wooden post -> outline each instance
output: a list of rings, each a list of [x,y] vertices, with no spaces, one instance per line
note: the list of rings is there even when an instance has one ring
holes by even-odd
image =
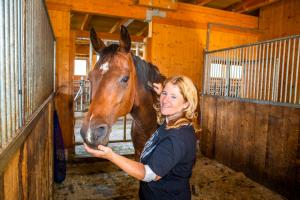
[[[70,40],[70,6],[63,4],[55,4],[47,3],[50,18],[54,31],[56,39],[56,84],[57,88],[56,89],[57,93],[55,97],[55,108],[58,113],[60,125],[62,132],[64,143],[66,149],[73,149],[73,134],[74,130],[73,126],[73,109],[72,86],[72,75],[73,71],[72,66],[70,62]]]

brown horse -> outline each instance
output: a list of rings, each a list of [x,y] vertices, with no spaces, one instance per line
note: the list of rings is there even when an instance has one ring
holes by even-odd
[[[131,40],[128,32],[126,28],[122,26],[120,34],[120,45],[113,44],[106,47],[101,39],[98,38],[93,28],[90,33],[91,41],[94,49],[100,57],[94,68],[89,74],[89,79],[91,83],[91,87],[92,95],[90,107],[87,115],[80,131],[82,137],[85,143],[94,148],[100,144],[107,145],[112,126],[120,116],[130,113],[133,119],[131,133],[136,156],[140,154],[146,141],[157,128],[156,117],[156,113],[152,105],[157,101],[157,97],[154,91],[149,87],[148,83],[158,82],[162,82],[165,78],[154,65],[144,61],[130,52],[131,44]]]

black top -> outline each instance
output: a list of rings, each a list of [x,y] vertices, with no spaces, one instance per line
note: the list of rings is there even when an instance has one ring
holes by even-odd
[[[141,200],[187,200],[191,199],[191,194],[189,186],[189,179],[192,173],[192,168],[195,162],[196,156],[196,138],[194,130],[192,126],[183,126],[179,128],[167,130],[165,123],[156,131],[146,144],[141,156],[141,162],[146,165],[149,165],[153,172],[162,178],[157,181],[145,182],[141,181],[140,184],[139,196]]]

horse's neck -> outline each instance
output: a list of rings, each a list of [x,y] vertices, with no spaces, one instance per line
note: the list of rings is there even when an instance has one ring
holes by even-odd
[[[153,107],[153,99],[151,94],[147,93],[148,94],[140,95],[139,96],[139,105],[135,105],[130,113],[133,118],[135,125],[142,131],[146,132],[155,130],[157,127],[156,117],[156,113]]]

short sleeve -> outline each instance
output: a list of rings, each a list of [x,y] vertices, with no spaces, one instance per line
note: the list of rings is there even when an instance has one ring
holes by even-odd
[[[185,147],[181,141],[177,141],[172,138],[166,138],[166,139],[160,142],[155,149],[151,157],[147,163],[154,173],[161,177],[165,176],[184,156],[185,151]]]

